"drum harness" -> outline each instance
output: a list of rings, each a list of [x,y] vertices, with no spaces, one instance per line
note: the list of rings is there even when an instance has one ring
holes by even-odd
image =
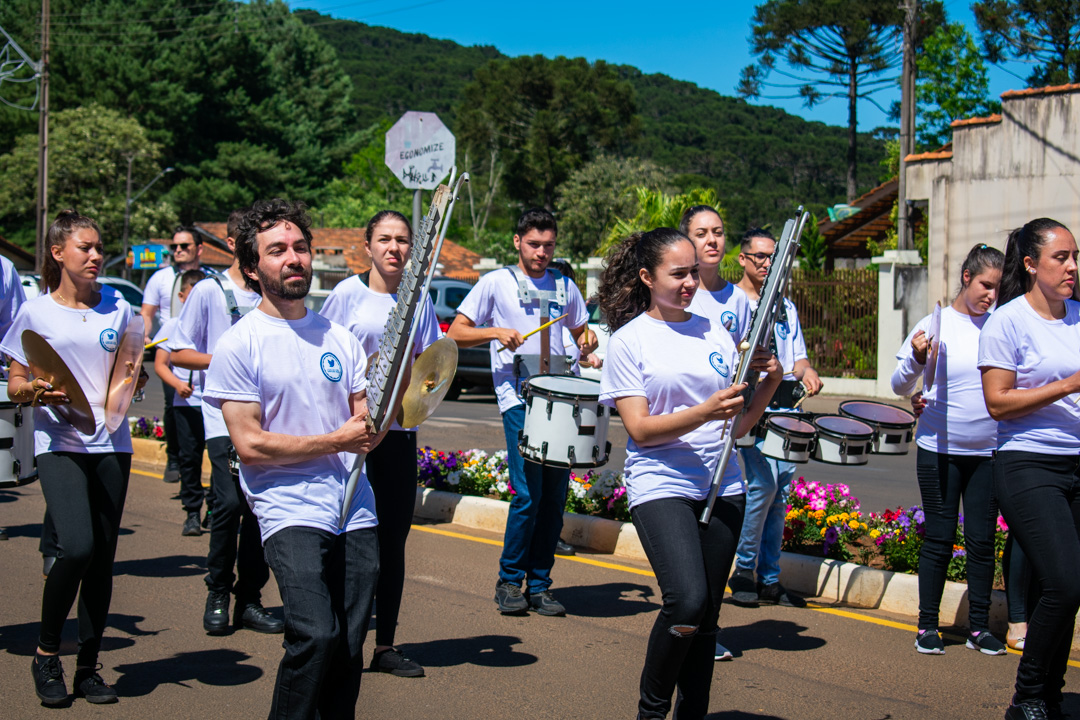
[[[571,358],[565,354],[551,355],[550,327],[540,329],[541,350],[540,354],[515,354],[513,360],[513,372],[515,391],[520,392],[521,383],[533,375],[544,374],[570,375],[572,365]],[[544,272],[551,274],[555,281],[555,290],[541,290],[531,286],[518,266],[506,266],[514,278],[518,291],[518,299],[523,308],[537,301],[539,302],[539,321],[541,326],[550,319],[552,305],[565,310],[568,300],[568,289],[569,279],[557,270],[549,268]]]
[[[224,295],[227,310],[231,318],[231,323],[234,324],[245,315],[255,309],[255,306],[240,306],[236,299],[234,291],[230,288],[225,288],[217,271],[213,271],[206,276],[215,282]],[[240,468],[239,457],[231,440],[227,447],[227,454],[230,470],[234,476],[238,476]],[[188,385],[192,385],[194,371],[190,371]]]

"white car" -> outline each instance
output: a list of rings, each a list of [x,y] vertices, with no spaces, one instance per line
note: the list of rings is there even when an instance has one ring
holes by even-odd
[[[605,358],[606,348],[610,335],[607,329],[601,325],[600,310],[598,305],[590,303],[588,307],[589,312],[588,329],[595,333],[598,341],[598,346],[594,354],[602,360]],[[600,380],[601,374],[601,369],[589,367],[581,367],[581,377]]]

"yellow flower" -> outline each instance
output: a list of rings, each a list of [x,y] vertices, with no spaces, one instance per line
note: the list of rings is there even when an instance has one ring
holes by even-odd
[[[848,525],[851,529],[855,530],[859,529],[860,525],[857,521],[853,520],[852,520],[850,521],[849,521]]]
[[[821,536],[824,536],[826,533],[826,529],[823,528],[820,533]]]
[[[845,522],[849,520],[850,519],[850,515],[846,512],[845,512],[840,515],[840,520]]]
[[[866,523],[860,523],[861,529],[865,531],[868,527]]]
[[[871,539],[875,539],[880,536],[880,531],[876,529],[874,529],[869,532]]]

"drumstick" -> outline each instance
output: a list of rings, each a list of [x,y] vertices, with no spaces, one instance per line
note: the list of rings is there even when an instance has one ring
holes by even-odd
[[[166,337],[148,344],[144,346],[144,350],[147,350],[153,348],[158,345],[168,340],[168,338]]]
[[[568,313],[562,315],[543,324],[537,328],[529,332],[522,336],[523,341],[529,337],[549,327],[555,323],[567,317]],[[501,345],[496,352],[500,352],[507,349],[506,345]]]

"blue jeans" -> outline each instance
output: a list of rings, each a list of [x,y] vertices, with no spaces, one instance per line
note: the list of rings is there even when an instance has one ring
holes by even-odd
[[[735,565],[736,571],[757,571],[757,580],[765,586],[779,582],[780,568],[779,564],[786,514],[786,505],[791,483],[795,473],[794,463],[777,460],[764,456],[761,451],[763,440],[759,438],[753,447],[739,448],[747,484],[745,516],[737,549]]]
[[[270,715],[271,720],[350,720],[354,718],[363,669],[363,647],[368,627],[379,568],[377,528],[368,528],[335,535],[326,531],[307,527],[287,527],[271,535],[265,543],[266,558],[277,580],[284,607],[284,655],[279,666]]]
[[[555,550],[561,532],[570,470],[545,466],[523,459],[518,450],[518,436],[524,425],[525,405],[519,405],[502,414],[503,423],[506,440],[510,482],[515,494],[511,498],[500,563],[499,580],[519,585],[527,580],[527,591],[531,594],[542,592],[551,586],[550,571],[554,564]]]

